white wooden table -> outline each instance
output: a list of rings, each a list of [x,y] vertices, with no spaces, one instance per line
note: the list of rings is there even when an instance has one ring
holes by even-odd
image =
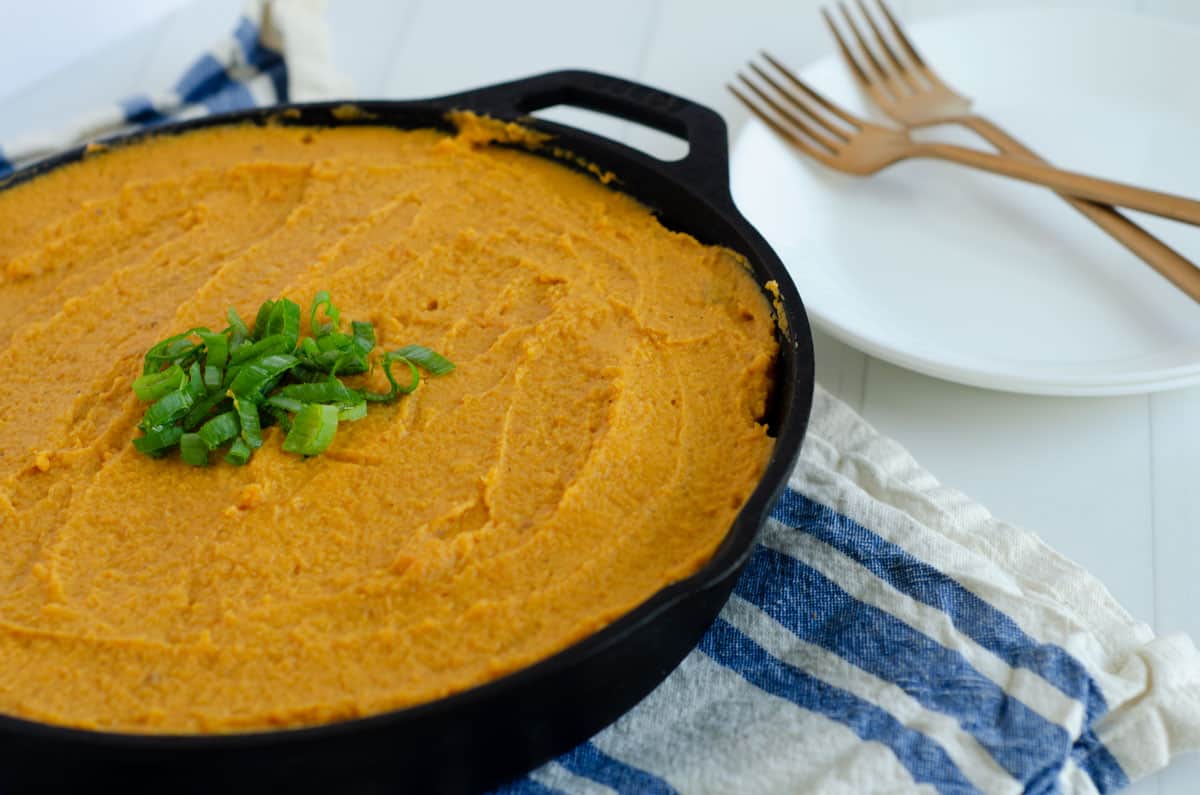
[[[1094,572],[1135,616],[1164,633],[1182,631],[1200,639],[1200,420],[1200,387],[1146,396],[1078,399],[1028,397],[964,387],[908,372],[855,351],[817,330],[817,379],[886,433],[900,440],[943,481],[978,498],[998,516],[1037,531],[1048,543]],[[734,136],[747,116],[721,88],[728,76],[761,46],[801,65],[830,51],[830,42],[817,16],[818,0],[740,0],[734,3],[694,0],[616,0],[586,5],[534,0],[458,3],[427,0],[335,0],[329,12],[336,64],[356,82],[360,97],[420,97],[557,68],[584,67],[640,80],[703,102],[725,114]],[[0,141],[35,128],[52,127],[97,104],[134,92],[166,87],[201,50],[229,30],[242,0],[42,0],[35,4],[0,3],[0,25],[8,32],[0,58]],[[1139,794],[1191,795],[1200,791],[1200,757],[1190,757],[1128,791]],[[1200,3],[1195,0],[1095,0],[1089,5],[1156,15],[1187,24],[1200,24]],[[963,10],[1035,4],[1026,0],[890,0],[905,21]],[[560,118],[619,137],[656,153],[679,152],[679,146],[643,129],[570,111]]]

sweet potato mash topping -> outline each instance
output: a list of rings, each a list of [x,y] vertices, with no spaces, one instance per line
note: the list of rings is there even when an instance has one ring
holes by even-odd
[[[363,126],[330,129],[249,126],[216,128],[111,149],[0,193],[0,533],[0,712],[54,723],[136,732],[221,732],[328,722],[418,704],[486,682],[543,659],[606,625],[709,560],[764,470],[773,442],[762,422],[777,349],[770,306],[738,255],[666,229],[639,203],[555,162],[468,136]],[[337,442],[311,459],[284,452],[280,427],[263,428],[263,444],[243,466],[192,467],[175,456],[154,460],[132,447],[146,406],[132,390],[147,350],[165,337],[283,295],[307,297],[328,289],[345,317],[370,322],[382,352],[417,340],[453,360],[458,370],[337,429]],[[386,392],[387,381],[377,369],[362,388]]]

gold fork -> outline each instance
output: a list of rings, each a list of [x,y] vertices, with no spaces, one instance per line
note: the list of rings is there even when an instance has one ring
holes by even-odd
[[[1066,194],[1139,210],[1200,226],[1200,201],[1061,170],[1029,159],[998,155],[952,144],[913,141],[905,131],[870,123],[849,113],[819,94],[790,72],[783,75],[796,90],[789,90],[756,64],[750,62],[749,67],[773,91],[773,95],[739,72],[737,77],[761,102],[757,103],[730,83],[726,87],[753,113],[782,137],[813,158],[836,170],[859,175],[873,174],[899,161],[915,158],[942,159],[1045,186]],[[785,108],[774,96],[789,103]],[[765,104],[775,115],[763,109]]]
[[[862,0],[857,0],[860,13],[873,35],[875,46],[870,45],[844,3],[839,3],[840,11],[863,57],[857,57],[828,10],[822,9],[822,13],[845,61],[856,81],[887,116],[911,129],[942,124],[959,124],[972,130],[1004,153],[1044,162],[1038,155],[989,120],[971,112],[971,100],[952,89],[935,73],[915,47],[883,0],[876,0],[880,12],[900,51],[890,43],[881,26]],[[1190,261],[1110,206],[1060,194],[1064,200],[1195,300],[1200,301],[1200,271]],[[790,74],[783,65],[765,53],[764,57],[782,74]]]

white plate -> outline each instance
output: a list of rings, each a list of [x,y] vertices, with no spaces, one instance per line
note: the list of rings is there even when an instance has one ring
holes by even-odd
[[[731,163],[734,200],[784,259],[814,320],[835,336],[877,357],[934,376],[977,386],[1038,394],[1095,395],[1154,391],[1200,381],[1200,307],[1049,191],[950,164],[922,160],[898,164],[871,178],[858,178],[833,172],[786,147],[763,125],[751,119],[736,142]],[[1200,29],[1131,15],[1062,9],[976,14],[913,24],[910,32],[926,59],[952,86],[976,100],[976,109],[1061,167],[1191,196],[1200,195]],[[880,120],[857,91],[840,59],[832,54],[800,71],[813,85],[863,115]],[[1200,262],[1200,229],[1140,215],[1135,219],[1193,261]],[[987,144],[958,129],[942,128],[919,134],[983,147]]]

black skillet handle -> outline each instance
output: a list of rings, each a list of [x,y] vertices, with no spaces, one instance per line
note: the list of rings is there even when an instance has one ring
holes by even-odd
[[[506,83],[498,84],[443,98],[440,102],[478,110],[503,118],[512,118],[557,105],[567,105],[604,113],[644,125],[684,140],[689,146],[688,154],[681,160],[668,162],[631,150],[656,169],[702,194],[705,198],[724,206],[730,205],[727,127],[720,115],[707,107],[638,83],[602,74],[580,70],[567,70],[548,73]]]

